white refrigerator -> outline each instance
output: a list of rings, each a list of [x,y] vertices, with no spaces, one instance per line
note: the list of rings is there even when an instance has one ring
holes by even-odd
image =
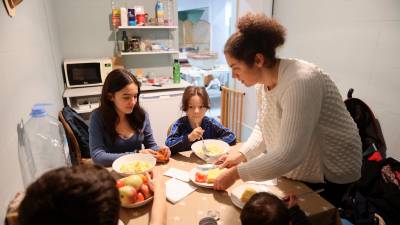
[[[146,111],[149,115],[149,117],[155,140],[159,146],[165,145],[165,141],[167,136],[167,132],[170,125],[183,115],[182,111],[180,109],[183,90],[176,90],[172,91],[161,91],[146,93],[142,93],[140,96],[140,104]]]

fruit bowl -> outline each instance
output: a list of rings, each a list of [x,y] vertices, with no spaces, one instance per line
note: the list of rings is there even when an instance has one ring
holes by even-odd
[[[150,202],[153,198],[153,194],[148,184],[148,178],[143,174],[138,175],[134,174],[136,175],[131,175],[127,177],[116,180],[116,186],[119,192],[121,202],[121,206],[127,208],[134,208],[142,206]]]
[[[112,167],[115,172],[122,176],[127,176],[135,174],[141,174],[149,171],[153,169],[156,164],[156,158],[153,156],[149,154],[137,153],[133,153],[131,154],[125,155],[120,157],[113,162]]]
[[[220,140],[214,139],[207,139],[203,141],[209,152],[206,156],[202,148],[202,141],[198,141],[192,144],[191,148],[194,153],[200,158],[206,161],[211,163],[215,161],[221,156],[225,154],[229,151],[230,147],[226,142]]]

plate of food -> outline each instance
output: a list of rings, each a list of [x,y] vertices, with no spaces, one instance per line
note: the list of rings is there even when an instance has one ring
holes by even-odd
[[[192,144],[191,148],[195,155],[207,162],[210,161],[215,161],[221,156],[225,154],[229,151],[230,147],[227,143],[221,140],[213,139],[208,139],[204,140],[204,143],[207,149],[207,153],[205,153],[202,146],[203,146],[203,141],[199,141],[196,142]]]
[[[156,164],[156,158],[153,156],[149,154],[137,153],[131,153],[133,154],[128,154],[120,157],[113,162],[112,167],[114,171],[115,171],[122,176],[127,176],[135,174],[141,174],[149,171],[153,169]]]
[[[232,189],[231,194],[230,192],[230,197],[234,205],[241,209],[242,209],[249,199],[255,194],[261,192],[268,192],[276,195],[280,198],[284,197],[282,193],[279,191],[273,191],[274,187],[272,186],[268,186],[251,183],[244,183]]]
[[[127,208],[134,208],[142,206],[150,202],[153,198],[153,194],[151,190],[148,185],[148,178],[144,174],[136,175],[131,175],[127,177],[116,180],[116,185],[118,189],[120,197],[121,202],[121,206]]]
[[[204,164],[206,165],[201,165],[194,168],[190,171],[190,178],[192,182],[201,187],[209,188],[213,188],[215,179],[223,172],[226,168],[221,169],[212,164]]]

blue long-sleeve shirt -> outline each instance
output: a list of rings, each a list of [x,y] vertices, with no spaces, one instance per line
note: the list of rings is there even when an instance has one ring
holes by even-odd
[[[167,138],[165,143],[170,149],[172,154],[179,152],[184,151],[190,150],[191,145],[195,142],[189,142],[188,136],[193,130],[192,126],[191,128],[187,115],[179,119],[172,125],[171,130]],[[218,121],[216,119],[205,116],[202,120],[200,127],[204,130],[203,137],[205,139],[219,139],[231,145],[236,144],[236,138],[233,132],[226,128]]]
[[[93,161],[97,164],[104,166],[110,166],[113,162],[116,159],[123,155],[138,151],[142,148],[142,144],[148,149],[159,150],[159,148],[154,140],[148,114],[145,112],[145,119],[143,127],[139,132],[134,134],[131,138],[125,139],[117,137],[113,143],[111,138],[108,134],[104,132],[105,127],[103,119],[100,110],[96,110],[91,113],[89,128],[89,140],[90,154]]]

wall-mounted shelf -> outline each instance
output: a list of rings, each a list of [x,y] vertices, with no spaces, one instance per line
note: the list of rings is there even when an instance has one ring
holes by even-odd
[[[163,54],[177,54],[180,52],[176,50],[170,50],[168,51],[153,51],[131,52],[121,52],[122,57],[123,56],[134,55],[146,55]]]
[[[135,29],[176,29],[179,27],[177,26],[122,26],[118,27],[118,30],[122,30]]]

